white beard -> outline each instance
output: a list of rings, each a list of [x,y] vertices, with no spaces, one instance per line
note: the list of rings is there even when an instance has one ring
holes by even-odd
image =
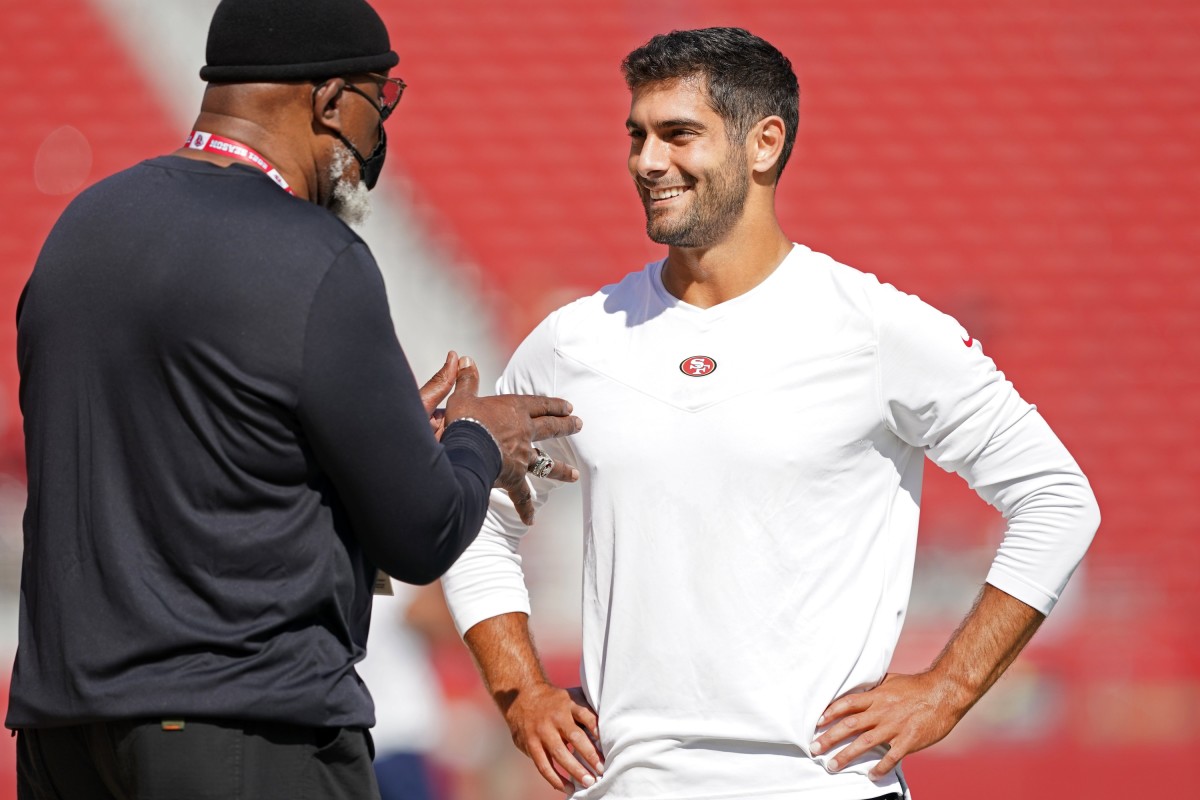
[[[357,166],[354,156],[346,146],[340,142],[333,142],[333,157],[329,169],[329,174],[333,187],[329,209],[344,222],[353,227],[358,227],[364,224],[371,215],[372,210],[369,192],[361,179],[349,179],[345,174],[348,169]]]

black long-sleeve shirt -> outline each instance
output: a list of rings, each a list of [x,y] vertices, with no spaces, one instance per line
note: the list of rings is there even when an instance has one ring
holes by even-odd
[[[200,716],[271,720],[318,726],[366,726],[374,723],[371,699],[352,667],[364,652],[376,566],[405,581],[430,582],[449,567],[478,531],[501,460],[494,442],[475,424],[453,425],[439,444],[431,434],[412,373],[395,336],[379,271],[365,243],[328,211],[287,194],[252,167],[226,167],[169,156],[145,162],[89,188],[68,207],[45,243],[18,310],[18,348],[29,482],[19,634],[7,726],[17,728],[132,717]]]

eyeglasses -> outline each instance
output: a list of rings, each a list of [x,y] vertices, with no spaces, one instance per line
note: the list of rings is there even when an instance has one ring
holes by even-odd
[[[374,98],[350,83],[345,84],[344,89],[362,96],[375,105],[382,121],[386,121],[395,109],[403,95],[407,84],[401,79],[373,73],[367,73],[368,77],[378,81],[380,105],[376,105]]]

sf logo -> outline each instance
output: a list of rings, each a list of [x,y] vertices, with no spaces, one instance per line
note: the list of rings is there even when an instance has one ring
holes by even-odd
[[[716,368],[717,364],[713,359],[706,356],[696,356],[685,359],[680,365],[680,371],[691,377],[702,377],[712,373]]]

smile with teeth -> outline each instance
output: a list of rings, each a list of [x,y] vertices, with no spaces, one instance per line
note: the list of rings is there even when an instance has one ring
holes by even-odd
[[[671,188],[656,189],[648,190],[649,196],[652,200],[656,201],[670,199],[682,195],[689,187],[669,187]]]

